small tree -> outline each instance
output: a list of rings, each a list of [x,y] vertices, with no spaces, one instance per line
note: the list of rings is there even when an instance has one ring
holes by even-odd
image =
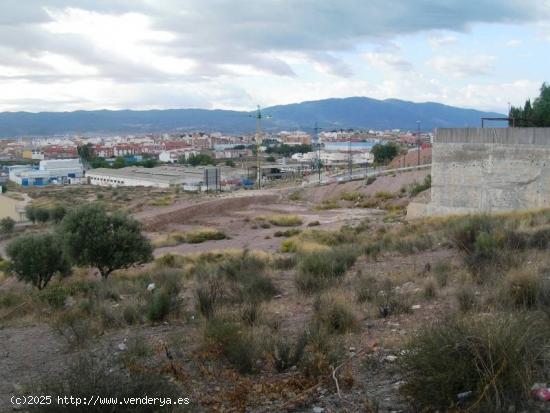
[[[57,237],[51,234],[32,234],[18,237],[7,246],[6,250],[7,254],[11,261],[9,265],[9,271],[14,274],[21,280],[32,284],[39,289],[44,289],[54,275],[66,276],[70,273],[71,267],[63,252],[61,242]]]
[[[234,161],[230,159],[225,161],[225,165],[229,167],[235,167],[236,165]]]
[[[39,223],[43,223],[47,222],[50,218],[50,212],[48,209],[40,207],[36,207],[34,210],[34,214],[35,220],[39,222]]]
[[[113,270],[129,267],[133,265],[152,261],[152,248],[148,239],[142,234],[139,222],[125,214],[119,213],[109,215],[101,204],[96,203],[84,205],[70,212],[63,220],[60,227],[60,232],[63,239],[66,252],[78,265],[87,265],[97,268],[105,280]]]
[[[25,208],[25,216],[33,223],[37,222],[36,221],[36,216],[35,211],[36,213],[36,208],[30,205],[27,205]]]
[[[374,145],[371,151],[374,157],[374,162],[377,164],[386,164],[390,162],[394,158],[398,155],[399,151],[399,146],[394,142],[390,142],[383,144],[378,144]]]
[[[12,233],[14,229],[15,225],[15,220],[14,220],[10,217],[6,217],[0,220],[0,229],[2,233],[7,234]]]
[[[49,210],[49,219],[54,222],[57,223],[61,222],[61,221],[64,217],[66,214],[66,210],[63,206],[59,205],[58,205]]]

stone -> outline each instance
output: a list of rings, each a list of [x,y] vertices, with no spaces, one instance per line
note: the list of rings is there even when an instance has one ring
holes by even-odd
[[[384,358],[384,360],[388,362],[395,362],[397,360],[397,356],[393,355],[389,355]]]
[[[324,408],[319,407],[315,406],[314,408],[313,406],[313,412],[316,413],[320,413],[324,412]]]
[[[127,345],[124,343],[122,342],[117,345],[117,349],[120,351],[126,351],[127,349]]]
[[[412,305],[411,309],[414,310],[416,310],[421,309],[421,305],[417,304],[416,305]]]
[[[156,284],[154,283],[150,283],[149,285],[148,283],[147,290],[148,291],[152,292],[156,287]]]

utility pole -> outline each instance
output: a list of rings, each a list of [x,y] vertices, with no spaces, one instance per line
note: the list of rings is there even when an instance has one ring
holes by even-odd
[[[319,141],[319,134],[318,136],[319,128],[317,122],[315,122],[314,131],[314,137],[315,143],[317,146],[317,159],[318,179],[320,185],[321,183],[321,162],[320,151],[321,145]]]
[[[421,122],[419,119],[417,122],[417,142],[418,160],[417,164],[419,167],[420,163],[420,133],[421,129],[420,128]]]
[[[348,167],[349,179],[351,182],[352,176],[352,161],[351,142],[351,134],[350,132],[348,139]]]
[[[252,115],[256,120],[256,132],[255,136],[256,150],[256,156],[257,178],[257,185],[258,189],[261,189],[261,181],[262,175],[261,168],[260,149],[261,139],[262,127],[261,122],[263,117],[260,106],[258,104],[256,114]],[[270,119],[270,116],[266,117]]]

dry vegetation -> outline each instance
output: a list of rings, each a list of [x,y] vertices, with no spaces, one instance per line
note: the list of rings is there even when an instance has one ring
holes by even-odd
[[[343,193],[333,203],[348,207],[385,209],[385,215],[331,232],[304,225],[300,216],[273,215],[254,220],[254,225],[289,227],[273,234],[282,237],[280,251],[273,254],[252,250],[230,250],[189,255],[164,255],[146,267],[118,271],[103,282],[82,269],[68,279],[56,279],[42,292],[14,282],[0,294],[0,323],[6,328],[48,322],[72,348],[87,352],[112,334],[123,331],[150,331],[166,322],[171,331],[160,338],[145,334],[140,344],[126,350],[122,365],[129,372],[124,391],[132,395],[143,373],[166,378],[178,389],[192,389],[193,408],[206,411],[294,411],[320,405],[336,411],[470,411],[474,412],[535,411],[540,408],[529,393],[533,383],[549,381],[550,309],[550,214],[548,210],[490,216],[482,215],[404,222],[401,200],[408,193],[420,191],[427,183],[392,194]],[[217,239],[225,234],[205,229],[194,232],[173,232],[156,241],[158,246]],[[74,379],[83,392],[96,390]],[[158,388],[156,379],[151,381],[154,393]]]

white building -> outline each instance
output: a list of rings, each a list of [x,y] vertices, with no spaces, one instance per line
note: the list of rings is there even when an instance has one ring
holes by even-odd
[[[198,155],[199,153],[198,151],[191,149],[175,149],[171,150],[163,151],[159,154],[159,161],[169,163],[176,163],[179,159],[183,157],[187,160],[191,154]]]
[[[31,165],[17,165],[9,167],[9,180],[23,186],[41,186],[51,184],[61,184],[80,183],[84,175],[83,167],[79,159],[62,159],[58,160],[41,160],[38,168]]]
[[[91,185],[115,187],[123,186],[130,187],[140,186],[145,187],[168,188],[175,186],[179,186],[186,190],[196,191],[214,189],[216,185],[218,186],[221,179],[220,168],[205,167],[161,166],[156,168],[133,167],[127,167],[118,169],[100,168],[94,169],[87,171],[86,176]],[[217,178],[216,182],[212,182],[213,174]]]
[[[315,151],[302,154],[298,153],[292,155],[292,159],[301,162],[312,162],[316,160],[319,155],[322,165],[330,166],[340,164],[346,164],[349,160],[349,154],[345,152],[327,151],[323,150],[319,154]],[[351,157],[353,164],[357,164],[372,163],[374,160],[374,156],[369,152],[353,152]]]

